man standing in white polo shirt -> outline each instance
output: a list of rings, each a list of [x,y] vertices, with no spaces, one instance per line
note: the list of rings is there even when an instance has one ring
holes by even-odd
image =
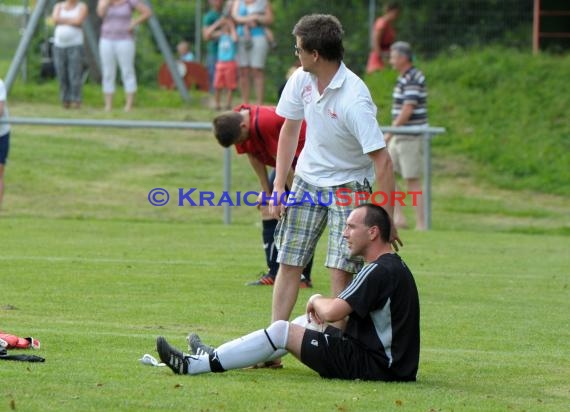
[[[277,113],[286,119],[280,134],[276,166],[275,192],[277,198],[273,201],[272,214],[281,220],[276,232],[275,240],[279,251],[278,260],[280,266],[273,293],[272,320],[289,319],[298,295],[298,280],[302,270],[312,255],[319,237],[327,225],[329,229],[328,251],[325,264],[330,270],[333,297],[342,291],[362,266],[362,260],[352,259],[342,233],[346,219],[356,205],[354,199],[349,205],[341,206],[334,199],[328,206],[303,202],[285,207],[280,200],[285,190],[286,176],[293,160],[302,121],[306,119],[307,129],[305,146],[299,157],[292,189],[296,199],[301,199],[304,193],[310,193],[313,200],[341,189],[348,190],[352,193],[371,191],[371,185],[375,177],[379,190],[389,194],[395,190],[394,174],[383,136],[376,119],[376,109],[366,85],[343,64],[342,26],[335,16],[316,14],[302,17],[292,31],[296,41],[294,48],[302,66],[289,78],[277,107]],[[396,249],[400,240],[394,227],[390,241]],[[393,204],[383,206],[392,217]]]

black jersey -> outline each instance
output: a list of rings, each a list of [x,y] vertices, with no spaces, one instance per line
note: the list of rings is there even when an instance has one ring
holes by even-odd
[[[346,301],[354,311],[349,316],[345,334],[361,344],[377,358],[380,364],[390,372],[395,380],[415,380],[419,361],[420,339],[420,330],[419,321],[420,315],[418,291],[412,274],[398,254],[388,253],[381,256],[375,261],[365,266],[338,297]]]

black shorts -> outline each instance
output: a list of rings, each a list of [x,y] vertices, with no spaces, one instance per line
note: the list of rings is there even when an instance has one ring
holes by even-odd
[[[379,380],[390,381],[395,380],[393,376],[382,363],[381,356],[369,351],[358,342],[351,338],[343,335],[341,330],[330,326],[323,332],[319,332],[312,330],[306,330],[303,337],[301,352],[301,361],[306,365],[319,373],[321,377],[353,380],[357,379],[366,380]]]
[[[0,136],[0,164],[5,164],[8,156],[9,148],[9,144],[10,132],[7,133],[7,134]]]

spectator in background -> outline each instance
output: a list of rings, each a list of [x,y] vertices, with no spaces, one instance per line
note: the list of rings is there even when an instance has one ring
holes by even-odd
[[[99,47],[103,78],[102,83],[105,100],[105,111],[111,111],[113,98],[115,90],[115,84],[117,63],[120,69],[122,81],[126,94],[125,111],[130,111],[133,106],[135,93],[137,89],[137,82],[134,64],[135,52],[135,41],[133,35],[134,28],[150,18],[152,11],[142,0],[98,0],[97,14],[103,19]],[[133,19],[133,13],[136,9],[139,14],[138,18]]]
[[[177,50],[178,59],[183,62],[193,62],[195,59],[194,55],[190,49],[191,49],[191,44],[187,41],[182,41],[178,43],[176,48]]]
[[[399,17],[400,11],[400,5],[396,2],[388,2],[384,8],[384,14],[376,20],[372,32],[371,45],[372,49],[369,55],[366,70],[368,74],[385,68],[385,61],[389,60],[390,51],[390,47],[396,39],[396,33],[391,24]]]
[[[7,123],[0,123],[0,209],[1,211],[4,189],[4,172],[9,150],[10,136],[10,125]],[[7,93],[4,82],[0,78],[0,119],[4,120],[8,120]]]
[[[206,66],[208,71],[210,92],[214,91],[214,78],[215,70],[218,54],[218,43],[221,32],[221,21],[223,4],[223,0],[209,0],[210,10],[203,16],[202,25],[202,34],[203,38],[207,43]]]
[[[264,94],[264,69],[270,45],[266,35],[265,27],[272,23],[274,18],[271,3],[267,0],[234,0],[232,8],[232,16],[237,25],[238,38],[239,36],[237,57],[239,69],[239,80],[242,99],[243,103],[248,104],[250,99],[251,79],[252,76],[256,95],[256,101],[257,105],[262,105]],[[249,42],[246,36],[245,26],[248,26],[250,37]]]
[[[390,64],[400,73],[393,93],[392,116],[392,126],[427,126],[427,91],[425,77],[422,72],[413,66],[412,60],[413,56],[411,47],[408,43],[399,41],[391,45]],[[402,135],[386,133],[385,137],[393,164],[395,172],[401,175],[406,181],[408,191],[421,192],[421,168],[422,160],[421,155],[422,139],[421,135]],[[416,217],[416,230],[426,230],[423,206],[423,196],[418,196],[418,203],[414,206]],[[395,202],[394,217],[395,226],[404,228],[407,226],[405,217],[398,202]]]
[[[82,99],[82,86],[83,60],[84,52],[83,48],[84,40],[83,32],[81,27],[83,22],[87,16],[88,10],[86,5],[76,0],[66,0],[55,5],[52,14],[52,19],[55,25],[54,40],[54,56],[56,71],[60,87],[60,98],[64,108],[80,108]]]
[[[214,82],[215,94],[215,106],[216,110],[221,110],[221,94],[226,89],[226,96],[225,107],[228,111],[231,108],[233,93],[237,86],[237,64],[235,60],[237,37],[235,26],[231,18],[223,16],[221,19],[221,34],[219,38],[218,49],[218,57],[215,70]]]

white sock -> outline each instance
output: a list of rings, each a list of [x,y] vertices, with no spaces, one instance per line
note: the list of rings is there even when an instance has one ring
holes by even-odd
[[[295,324],[309,329],[313,328],[313,324],[308,323],[306,314],[299,316],[290,322],[291,324]],[[287,350],[283,349],[279,349],[276,351],[266,359],[263,361],[266,362],[272,361],[276,359],[281,358],[289,353]]]
[[[193,375],[204,373],[211,372],[210,361],[208,354],[202,354],[200,355],[191,355],[190,358],[189,366],[188,370],[188,374]]]
[[[283,349],[278,349],[278,350],[273,352],[269,357],[262,361],[264,362],[268,362],[281,358],[289,353],[287,350]]]
[[[216,349],[215,354],[220,364],[224,370],[237,369],[254,365],[258,363],[266,361],[269,357],[273,357],[277,351],[282,357],[287,341],[289,323],[286,321],[276,321],[266,329],[259,330],[242,337],[226,343]],[[203,373],[211,370],[208,364],[208,371],[202,366],[196,365],[196,373]],[[192,366],[193,357],[190,362],[190,368],[192,375],[194,370]],[[199,357],[197,363],[201,363],[203,358]]]

